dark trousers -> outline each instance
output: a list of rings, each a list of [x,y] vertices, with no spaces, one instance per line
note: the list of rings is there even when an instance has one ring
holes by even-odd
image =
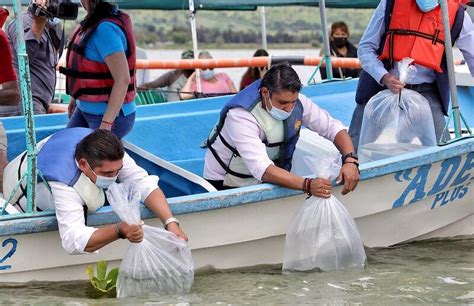
[[[67,128],[78,127],[84,127],[94,129],[98,129],[102,121],[103,115],[96,115],[83,112],[77,107],[76,108],[68,123]],[[121,139],[127,135],[131,130],[134,124],[135,118],[135,112],[125,116],[121,110],[120,113],[115,120],[112,127],[112,131],[115,135]]]

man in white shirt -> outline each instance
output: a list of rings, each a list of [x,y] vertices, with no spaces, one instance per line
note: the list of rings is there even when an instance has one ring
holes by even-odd
[[[239,93],[224,106],[218,123],[211,133],[205,145],[208,149],[205,156],[204,177],[219,190],[267,182],[293,189],[300,190],[312,195],[327,198],[331,195],[331,181],[322,178],[306,179],[290,173],[293,154],[302,124],[334,143],[343,156],[343,163],[338,182],[345,181],[342,193],[346,194],[356,188],[359,178],[357,158],[350,138],[342,123],[334,119],[305,96],[299,93],[302,85],[297,74],[289,64],[280,64],[272,67],[265,75],[262,80],[258,80]]]
[[[105,195],[103,189],[107,189],[114,181],[136,181],[140,189],[141,199],[145,204],[163,223],[168,231],[172,232],[182,239],[187,241],[187,236],[179,227],[178,219],[174,218],[164,195],[158,186],[158,177],[148,175],[146,171],[137,165],[131,157],[126,153],[120,140],[111,131],[101,130],[94,131],[86,128],[71,128],[57,132],[41,144],[38,155],[38,167],[51,188],[52,198],[43,183],[39,184],[36,204],[39,210],[55,209],[58,225],[63,247],[69,254],[78,254],[95,251],[120,238],[125,238],[134,243],[142,242],[143,232],[140,224],[128,224],[123,222],[98,228],[86,226],[86,218],[87,212],[95,211],[105,204]],[[15,164],[18,158],[11,162],[11,167],[21,168],[22,164]],[[22,211],[26,208],[17,200],[18,206]]]

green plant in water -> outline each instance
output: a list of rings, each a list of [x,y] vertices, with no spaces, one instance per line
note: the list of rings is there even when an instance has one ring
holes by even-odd
[[[107,265],[108,265],[106,261],[98,261],[96,265],[96,275],[94,275],[94,270],[93,266],[89,266],[86,268],[86,272],[93,287],[98,291],[105,293],[109,293],[115,289],[116,285],[119,268],[115,268],[111,270],[107,273]]]

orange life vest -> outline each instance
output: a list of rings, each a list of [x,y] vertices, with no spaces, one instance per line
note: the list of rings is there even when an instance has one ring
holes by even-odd
[[[103,22],[111,22],[119,26],[124,32],[128,46],[126,54],[130,76],[130,81],[125,98],[124,103],[129,103],[134,101],[136,90],[135,84],[136,48],[131,19],[126,13],[119,12],[117,16],[109,17],[102,20],[85,31],[80,24],[73,33],[68,49],[66,59],[67,67],[60,67],[60,72],[66,75],[66,92],[74,98],[84,100],[90,102],[101,102],[109,100],[110,95],[114,81],[109,69],[106,64],[87,59],[85,56],[85,47],[89,38],[98,25]]]
[[[441,10],[440,6],[427,13],[422,12],[417,5],[415,0],[395,0],[389,27],[386,36],[383,52],[378,58],[381,60],[399,61],[406,57],[413,58],[415,63],[432,69],[438,72],[443,72],[440,66],[444,52],[444,36]],[[447,0],[448,4],[450,27],[452,28],[458,10],[460,5],[459,0]]]

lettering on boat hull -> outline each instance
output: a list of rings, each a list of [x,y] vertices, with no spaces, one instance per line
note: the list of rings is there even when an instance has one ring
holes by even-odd
[[[18,243],[16,239],[12,238],[7,238],[9,239],[5,239],[2,243],[2,247],[0,250],[0,255],[1,257],[3,253],[3,257],[0,258],[0,271],[3,270],[8,270],[12,268],[12,266],[10,265],[4,265],[5,262],[13,256],[16,251],[17,245]],[[3,252],[6,251],[6,253]]]
[[[394,179],[400,183],[408,183],[407,187],[393,203],[391,208],[397,208],[409,204],[415,203],[428,197],[435,196],[430,209],[444,206],[450,203],[463,198],[468,194],[470,183],[474,181],[474,152],[470,152],[464,158],[461,156],[455,156],[445,160],[438,165],[434,164],[427,164],[417,168],[410,169],[399,171],[394,175]]]

